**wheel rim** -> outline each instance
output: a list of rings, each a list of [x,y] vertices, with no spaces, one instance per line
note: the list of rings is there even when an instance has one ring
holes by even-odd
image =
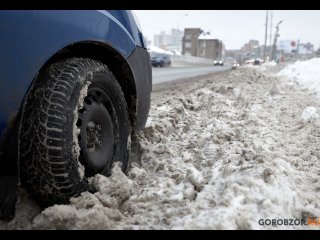
[[[88,89],[88,94],[84,101],[83,107],[78,110],[78,118],[77,125],[80,130],[78,137],[80,149],[80,162],[86,166],[86,175],[91,175],[97,172],[101,172],[106,166],[110,166],[112,160],[115,152],[114,148],[115,142],[114,127],[111,115],[106,106],[109,98],[106,92],[98,88],[92,87]]]

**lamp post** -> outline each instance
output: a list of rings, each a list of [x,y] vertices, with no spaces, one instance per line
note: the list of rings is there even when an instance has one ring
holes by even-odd
[[[177,23],[177,29],[176,33],[178,45],[178,51],[180,51],[180,47],[179,47],[181,44],[181,38],[179,36],[179,22],[181,18],[189,16],[189,15],[190,14],[186,13],[184,14],[178,18]]]
[[[266,16],[265,31],[265,37],[264,46],[263,59],[265,63],[266,57],[266,52],[267,42],[267,38],[268,22],[268,16],[269,10],[266,10]]]
[[[274,11],[270,10],[270,19],[271,17],[270,22],[270,38],[269,43],[270,47],[269,52],[269,59],[271,58],[272,52],[272,31],[273,25],[272,27],[273,21],[273,12]]]
[[[282,19],[281,22],[280,20],[276,26],[276,32],[275,32],[273,45],[272,52],[272,60],[276,60],[276,49],[277,39],[280,35],[278,34],[279,30],[279,26],[283,21]]]

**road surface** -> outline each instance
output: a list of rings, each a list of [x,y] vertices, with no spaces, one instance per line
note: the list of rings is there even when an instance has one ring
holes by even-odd
[[[216,72],[219,72],[227,70],[231,68],[230,66],[197,66],[195,67],[176,67],[152,68],[153,82],[154,85],[160,83],[167,82],[180,79],[184,79],[205,75]]]

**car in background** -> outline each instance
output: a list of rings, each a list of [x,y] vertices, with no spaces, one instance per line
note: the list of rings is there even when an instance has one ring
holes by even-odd
[[[253,65],[260,65],[261,61],[261,59],[257,58],[255,60],[254,58]]]
[[[236,69],[241,65],[239,63],[235,62],[234,62],[232,66],[232,69]]]
[[[259,58],[254,58],[252,59],[246,60],[245,63],[246,64],[259,65],[263,63],[264,62],[263,59]]]
[[[151,55],[151,65],[155,67],[160,67],[171,66],[171,60],[169,55],[168,54],[160,53],[156,53],[152,52]]]
[[[213,63],[214,66],[224,66],[224,64],[223,60],[215,60]]]
[[[70,198],[90,190],[89,178],[97,173],[109,176],[114,162],[120,162],[123,173],[128,171],[131,136],[143,129],[146,123],[150,107],[152,84],[152,72],[149,53],[139,24],[133,12],[124,10],[54,10],[14,11],[1,10],[0,15],[1,30],[0,45],[0,85],[0,219],[9,220],[14,217],[17,192],[20,183],[42,207],[54,204],[68,203]]]

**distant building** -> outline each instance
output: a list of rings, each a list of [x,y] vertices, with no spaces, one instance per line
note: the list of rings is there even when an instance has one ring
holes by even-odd
[[[268,46],[268,44],[265,48],[265,45],[262,45],[257,49],[258,50],[253,52],[253,55],[257,57],[263,58],[264,54],[264,49],[265,51],[266,57],[266,61],[267,61],[271,60],[272,56],[273,46]]]
[[[242,48],[241,46],[241,50],[244,56],[249,59],[252,58],[256,58],[261,57],[261,49],[263,52],[263,49],[259,47],[259,41],[257,40],[249,40],[249,42],[244,44]],[[266,53],[268,53],[268,51],[266,48]]]
[[[235,60],[239,63],[243,63],[244,61],[244,57],[241,50],[239,49],[235,49],[237,50],[227,50],[225,54],[225,56],[231,58]]]
[[[305,44],[301,43],[298,43],[298,54],[312,54],[314,51],[314,45],[309,42]]]
[[[249,40],[249,42],[244,44],[244,46],[240,49],[244,52],[251,52],[255,50],[255,49],[259,47],[259,41],[257,40]]]
[[[222,48],[221,57],[224,58],[226,54],[226,50],[227,51],[225,47],[225,44],[221,41],[222,45]]]
[[[185,55],[195,56],[204,58],[215,59],[221,58],[224,54],[225,50],[225,46],[223,45],[222,41],[212,36],[210,32],[205,32],[199,28],[186,28],[184,31],[184,35],[182,39],[182,54]]]
[[[145,44],[146,42],[147,46],[150,46],[151,44],[151,40],[149,40],[147,36],[144,36]]]
[[[161,31],[160,34],[155,34],[154,37],[154,45],[161,48],[169,50],[172,50],[181,51],[181,40],[184,32],[176,29],[171,29],[171,32],[169,33],[164,32],[166,31]]]
[[[199,28],[185,28],[184,31],[184,35],[182,39],[182,54],[185,55],[197,56],[197,44],[198,38],[203,31]]]
[[[212,36],[210,32],[204,32],[198,37],[197,48],[197,56],[199,57],[213,59],[221,59],[224,49],[224,45],[223,47],[222,41],[219,40],[213,36]]]

